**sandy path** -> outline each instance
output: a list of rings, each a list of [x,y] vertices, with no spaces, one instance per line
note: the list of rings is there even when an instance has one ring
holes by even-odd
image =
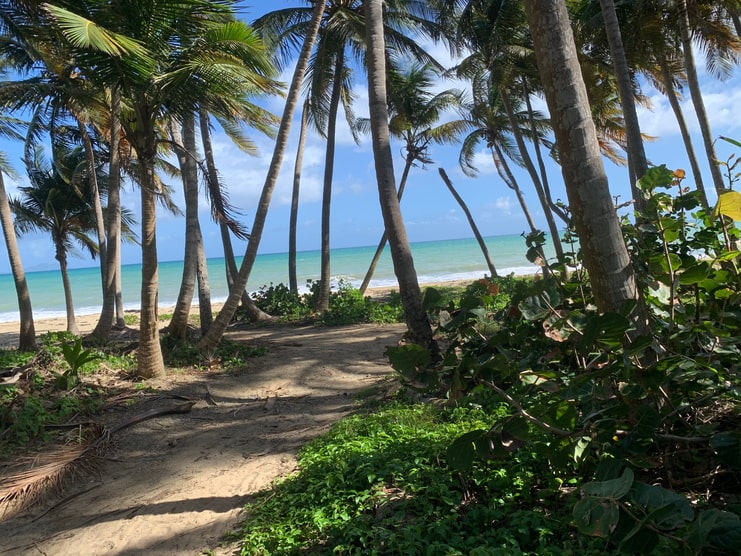
[[[236,548],[216,548],[222,536],[239,521],[241,510],[249,495],[294,468],[296,449],[353,410],[356,394],[370,389],[385,390],[384,379],[392,373],[384,356],[385,347],[397,343],[406,326],[359,325],[347,327],[274,327],[228,333],[232,339],[266,346],[269,351],[265,356],[250,359],[242,372],[174,375],[155,385],[162,394],[176,394],[200,399],[189,414],[161,416],[120,432],[113,448],[108,451],[97,475],[84,477],[70,484],[61,497],[46,500],[17,517],[0,524],[0,555],[195,555],[211,549],[218,555],[233,554]],[[134,408],[118,405],[106,416],[114,423],[139,410],[181,403],[176,400],[150,397]]]

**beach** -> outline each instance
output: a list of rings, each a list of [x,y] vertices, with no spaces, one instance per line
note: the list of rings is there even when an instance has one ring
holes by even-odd
[[[14,348],[18,345],[19,325],[18,321],[0,322],[0,349]],[[58,332],[66,330],[66,317],[51,317],[34,319],[34,326],[37,337],[50,332]],[[99,314],[76,315],[76,322],[81,336],[88,334],[95,328],[99,318]],[[472,280],[451,280],[445,281],[425,283],[420,287],[452,287],[466,285]],[[393,286],[368,288],[366,295],[375,298],[381,298],[398,289]],[[159,306],[159,315],[172,314],[174,306]],[[224,304],[220,302],[212,304],[212,308],[215,313],[221,310]],[[190,314],[198,315],[198,306],[194,304]],[[127,310],[126,314],[138,314],[138,310]],[[163,320],[162,327],[168,323]]]

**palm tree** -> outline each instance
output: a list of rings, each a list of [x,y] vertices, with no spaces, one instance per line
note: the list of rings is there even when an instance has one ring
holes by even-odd
[[[309,104],[308,99],[304,103],[302,113],[296,157],[294,165],[294,173],[290,213],[289,220],[289,244],[288,257],[289,287],[290,291],[296,294],[298,293],[297,270],[297,228],[300,186],[304,152],[309,113]]]
[[[361,0],[328,0],[325,16],[309,72],[307,89],[310,106],[310,119],[326,141],[322,206],[321,245],[321,274],[315,309],[322,311],[328,307],[330,288],[330,221],[337,118],[341,102],[349,124],[353,128],[351,55],[361,59],[365,49],[364,4]],[[386,3],[384,18],[385,31],[390,48],[421,61],[435,64],[434,60],[411,38],[405,33],[411,30],[437,36],[441,30],[438,24],[430,18],[433,12],[422,3],[394,0]],[[290,48],[305,31],[309,13],[307,7],[273,11],[254,22],[272,44],[287,43],[280,46],[285,57],[290,52]]]
[[[63,147],[57,147],[54,165],[46,161],[38,150],[32,159],[26,161],[28,173],[31,185],[18,188],[22,197],[11,201],[11,208],[15,215],[15,226],[19,236],[29,232],[43,231],[50,234],[55,248],[55,257],[59,264],[63,283],[67,320],[67,331],[78,334],[68,270],[68,255],[73,249],[75,242],[87,250],[94,257],[97,253],[97,247],[89,234],[95,230],[95,226],[92,202],[88,196],[83,197],[74,185],[71,178],[72,171],[79,164],[82,153],[77,149],[70,152],[62,151]],[[61,175],[59,171],[66,171],[66,175]]]
[[[447,144],[455,141],[468,124],[461,118],[439,124],[442,114],[447,110],[459,107],[463,100],[462,92],[451,88],[434,95],[430,90],[435,84],[435,77],[440,75],[431,64],[410,63],[405,71],[399,68],[406,65],[403,60],[392,60],[387,72],[387,90],[390,116],[389,127],[390,134],[401,141],[404,154],[404,166],[398,188],[397,196],[401,203],[408,176],[412,167],[418,164],[423,166],[432,162],[429,152],[430,143]],[[362,294],[366,291],[387,241],[387,235],[384,231],[359,290]],[[359,131],[369,132],[369,119],[358,119]]]
[[[310,23],[304,35],[303,43],[286,99],[284,111],[279,126],[272,158],[255,215],[246,251],[240,268],[228,298],[208,332],[197,344],[200,350],[212,350],[218,343],[237,309],[256,258],[272,196],[275,187],[290,133],[291,123],[299,98],[301,84],[304,78],[314,44],[318,34],[325,8],[324,2],[316,2],[313,9]]]
[[[149,377],[165,374],[159,336],[157,311],[158,271],[156,236],[156,200],[160,193],[154,171],[159,142],[157,121],[165,113],[177,115],[195,111],[197,104],[204,101],[210,106],[221,106],[224,112],[242,105],[244,92],[262,88],[267,90],[276,87],[271,78],[274,71],[256,35],[245,25],[235,20],[230,3],[216,3],[203,0],[156,0],[145,5],[127,0],[120,0],[112,11],[107,3],[98,2],[74,7],[79,13],[52,6],[47,7],[55,23],[78,55],[79,67],[90,72],[89,79],[107,84],[120,83],[129,107],[121,121],[125,136],[136,152],[140,170],[142,270],[141,311],[138,363],[138,374]]]
[[[386,86],[385,47],[382,0],[367,0],[365,4],[368,53],[367,54],[369,106],[374,157],[381,209],[388,235],[392,259],[411,340],[435,354],[438,349],[426,314],[422,306],[420,289],[398,199],[389,137]]]
[[[560,161],[574,222],[598,309],[603,312],[618,312],[626,301],[638,301],[639,297],[633,270],[610,193],[588,100],[566,7],[564,0],[545,2],[526,0],[525,6],[536,55],[559,151]],[[643,318],[636,318],[637,333],[643,333],[647,327]]]

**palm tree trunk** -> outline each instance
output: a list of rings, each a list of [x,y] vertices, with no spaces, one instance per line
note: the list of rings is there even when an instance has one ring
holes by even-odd
[[[210,116],[206,110],[200,109],[199,114],[199,119],[202,143],[206,165],[206,179],[209,186],[214,191],[219,187],[217,170],[210,133]],[[224,254],[228,286],[231,292],[235,277],[238,273],[231,241],[229,227],[220,219],[219,224]],[[256,306],[254,302],[243,287],[241,304],[251,322],[263,322],[274,319],[269,315]]]
[[[648,167],[634,99],[634,92],[630,72],[625,53],[618,19],[613,0],[600,0],[601,10],[612,59],[626,128],[627,150],[629,165],[632,170],[630,177],[631,189],[636,206],[639,211],[643,209],[644,202],[642,193],[637,186],[637,181],[647,172]]]
[[[438,351],[426,313],[422,307],[421,294],[412,255],[401,212],[395,180],[393,161],[390,145],[386,88],[385,45],[382,15],[382,0],[367,0],[364,6],[366,10],[366,26],[369,108],[374,159],[379,192],[379,198],[385,226],[388,235],[391,254],[407,325],[409,329],[412,341],[424,347],[435,355]]]
[[[200,328],[201,334],[204,335],[210,327],[213,321],[213,315],[208,274],[207,259],[201,233],[199,228],[197,238],[197,256],[196,273],[198,289]]]
[[[154,167],[154,149],[150,149],[151,155],[140,157],[141,169],[140,185],[141,197],[141,243],[142,259],[141,268],[140,325],[139,346],[137,355],[139,376],[146,378],[164,376],[165,370],[160,341],[158,314],[158,266],[156,236],[156,209]]]
[[[492,147],[492,158],[498,173],[509,189],[515,192],[518,202],[525,217],[531,232],[536,232],[538,229],[530,212],[521,189],[504,156],[498,145],[494,144]]]
[[[18,349],[22,351],[36,350],[36,340],[33,314],[30,297],[18,246],[10,207],[2,173],[0,171],[0,220],[7,250],[12,275],[14,279],[20,318],[19,342]]]
[[[601,312],[618,312],[626,301],[640,301],[633,269],[613,202],[603,164],[599,144],[579,63],[568,14],[564,0],[550,2],[524,1],[539,70],[561,159],[561,166],[585,267],[589,274],[596,305]],[[646,332],[646,322],[641,311],[634,320],[639,334]]]
[[[326,150],[321,222],[321,269],[319,290],[315,308],[319,313],[328,309],[331,283],[330,242],[331,201],[336,137],[336,124],[342,85],[344,66],[344,58],[341,50],[337,56],[335,64],[333,85],[329,109],[327,131],[327,143]]]
[[[531,102],[529,89],[526,80],[522,79],[523,95],[525,99],[533,142],[544,192],[549,206],[552,212],[558,216],[564,223],[568,224],[569,220],[563,210],[557,205],[553,201],[548,179],[548,175],[542,154],[541,142],[538,136],[534,115],[534,111]]]
[[[699,191],[703,208],[707,211],[710,207],[705,187],[703,181],[702,175],[692,142],[691,135],[675,90],[674,82],[674,78],[669,68],[668,63],[664,57],[659,61],[661,79],[664,89],[665,94],[673,111],[679,127],[681,136],[685,147],[697,190]]]
[[[299,201],[300,186],[302,170],[302,164],[305,145],[306,133],[308,125],[309,101],[307,97],[302,111],[301,126],[294,169],[294,174],[290,214],[289,221],[289,249],[288,253],[289,287],[290,291],[297,294],[298,292],[297,275],[297,224]]]
[[[111,91],[110,136],[109,185],[108,189],[106,255],[103,290],[103,301],[100,316],[95,328],[91,334],[93,338],[103,341],[108,339],[114,320],[114,313],[117,309],[117,295],[120,291],[120,253],[121,213],[120,190],[120,147],[121,127],[119,118],[120,110],[120,91],[114,87]],[[116,325],[125,326],[122,314]]]
[[[249,241],[240,269],[228,298],[208,332],[198,343],[198,348],[202,350],[212,349],[217,345],[238,306],[256,258],[270,203],[276,184],[289,136],[292,118],[298,103],[301,85],[320,26],[325,7],[325,2],[315,2],[312,16],[291,83],[288,93],[276,140],[272,158],[255,215]]]
[[[388,240],[387,232],[384,230],[368,269],[359,289],[362,296],[367,289],[374,273],[379,260]],[[407,154],[404,168],[397,194],[398,201],[401,202],[409,172],[414,161],[414,154]]]
[[[66,331],[79,336],[79,330],[77,326],[71,287],[67,266],[67,259],[66,252],[63,245],[57,244],[55,257],[59,263],[63,286],[65,300],[66,316],[67,324]]]
[[[188,322],[196,284],[197,252],[200,229],[198,218],[198,172],[196,161],[195,118],[193,114],[188,114],[183,117],[181,135],[174,124],[170,130],[175,144],[184,188],[185,210],[185,242],[183,264],[183,270],[179,292],[171,320],[168,326],[168,331],[173,337],[181,339],[187,337],[188,327]]]
[[[708,117],[702,96],[693,52],[689,18],[686,0],[677,0],[678,16],[685,70],[691,98],[697,117],[715,189],[719,195],[724,191],[724,185],[722,173],[718,164]]]
[[[81,119],[77,118],[77,123],[81,136],[85,153],[89,187],[90,187],[90,196],[93,203],[98,243],[98,252],[101,274],[102,286],[104,292],[105,290],[107,263],[106,265],[107,257],[105,227],[96,170],[95,159],[95,154],[90,136],[84,123]]]
[[[564,261],[564,254],[560,238],[559,231],[554,219],[552,211],[539,176],[528,151],[523,138],[507,91],[500,88],[500,94],[503,106],[508,117],[509,123],[519,151],[526,168],[530,176],[534,186],[544,213],[556,254],[557,259],[560,263]]]
[[[467,218],[471,228],[482,252],[492,277],[496,277],[497,273],[496,269],[492,261],[486,244],[474,220],[472,215],[465,202],[454,187],[447,174],[443,168],[439,168],[439,173],[443,181],[448,189],[460,206]]]

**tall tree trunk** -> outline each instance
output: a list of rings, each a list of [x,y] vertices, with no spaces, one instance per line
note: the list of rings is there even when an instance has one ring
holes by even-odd
[[[492,261],[484,239],[480,233],[473,217],[465,202],[454,187],[447,174],[443,168],[439,168],[439,173],[443,181],[448,189],[460,206],[467,218],[471,228],[482,252],[492,277],[496,277],[497,273],[496,269]]]
[[[554,214],[556,214],[564,223],[568,224],[569,220],[564,211],[553,201],[546,168],[542,154],[541,142],[538,136],[534,113],[526,80],[522,80],[523,95],[525,99],[533,142],[544,192],[549,206]]]
[[[710,207],[700,168],[692,142],[691,135],[675,90],[674,82],[674,78],[666,60],[664,57],[660,62],[661,81],[663,85],[665,94],[673,111],[679,127],[684,146],[686,151],[697,190],[699,191],[703,208],[707,211]]]
[[[189,317],[196,284],[196,277],[198,249],[201,234],[198,216],[198,170],[196,160],[197,155],[195,121],[194,113],[184,115],[182,123],[182,134],[172,125],[171,132],[176,149],[184,189],[185,209],[185,240],[182,277],[178,296],[171,320],[168,326],[168,332],[175,338],[183,339],[187,337]]]
[[[206,178],[209,188],[215,191],[220,187],[211,138],[210,127],[210,116],[206,110],[202,109],[199,112],[199,119],[202,143],[206,165]],[[231,242],[230,232],[226,223],[220,220],[219,224],[224,252],[225,264],[228,285],[230,292],[238,272]],[[241,304],[251,322],[262,322],[272,320],[274,318],[261,310],[250,297],[247,291],[243,289]]]
[[[148,156],[140,156],[141,172],[140,182],[141,200],[141,246],[142,256],[141,269],[140,324],[139,344],[137,356],[139,377],[148,378],[164,376],[165,370],[160,341],[158,314],[158,266],[156,236],[156,183],[154,177],[154,147]]]
[[[385,45],[382,14],[382,0],[365,0],[369,106],[374,159],[379,192],[379,198],[385,226],[388,235],[392,260],[407,324],[412,341],[426,348],[435,354],[438,350],[427,316],[422,306],[422,299],[412,255],[401,212],[396,187],[389,134],[386,82]]]
[[[387,242],[388,238],[387,232],[384,230],[368,269],[359,289],[360,292],[363,296],[368,287]],[[414,154],[407,153],[405,164],[397,194],[397,198],[400,204],[402,199],[407,179],[412,165],[414,161]]]
[[[197,254],[196,274],[198,287],[199,310],[200,330],[202,335],[206,334],[213,321],[213,313],[211,301],[210,285],[208,275],[207,258],[205,252],[205,247],[199,227],[198,241],[196,250]]]
[[[66,318],[67,325],[66,330],[75,335],[79,335],[79,330],[76,321],[71,285],[67,265],[67,258],[65,249],[63,245],[57,244],[55,257],[59,263],[63,286],[65,300]]]
[[[289,288],[291,292],[298,294],[297,271],[297,226],[300,188],[304,150],[305,146],[306,133],[308,126],[309,104],[309,99],[307,98],[303,106],[300,131],[294,170],[293,186],[289,222],[289,247],[288,256]]]
[[[95,328],[90,335],[97,340],[104,341],[108,339],[114,320],[114,314],[117,304],[117,294],[120,290],[121,207],[120,196],[120,140],[121,136],[120,113],[120,92],[115,86],[111,91],[110,134],[109,146],[110,150],[107,218],[106,260],[105,264],[103,292],[103,301],[100,316]],[[117,322],[117,325],[124,326],[124,322]]]
[[[508,91],[501,88],[500,91],[503,106],[508,117],[517,146],[523,161],[532,181],[545,216],[548,227],[554,247],[557,259],[560,263],[564,261],[564,254],[557,225],[553,216],[553,212],[549,203],[538,173],[526,146],[510,100]]]
[[[643,210],[644,201],[642,193],[637,186],[637,181],[647,172],[648,167],[635,104],[635,99],[629,66],[626,57],[619,23],[613,0],[600,0],[601,10],[616,77],[618,89],[626,130],[627,150],[629,166],[632,170],[630,177],[631,189],[636,206],[639,211]]]
[[[498,145],[494,144],[492,147],[492,158],[500,178],[504,181],[508,188],[515,192],[518,202],[525,217],[531,232],[535,233],[538,229],[530,212],[521,189],[504,156]]]
[[[720,195],[724,190],[723,177],[718,163],[707,113],[701,91],[692,46],[692,40],[686,0],[676,0],[684,63],[691,98],[699,124],[708,162],[710,166],[711,174],[716,192]]]
[[[91,140],[85,124],[81,119],[77,118],[77,124],[81,135],[85,153],[90,197],[93,203],[98,244],[98,253],[101,273],[102,287],[103,293],[105,291],[107,264],[107,259],[106,240],[104,219],[97,177],[95,158],[95,154]]]
[[[325,161],[321,224],[321,269],[319,289],[315,308],[319,313],[328,309],[331,283],[330,242],[331,203],[336,137],[336,122],[340,100],[344,68],[344,58],[343,53],[339,51],[335,64],[333,85],[329,109],[327,131],[327,140]]]
[[[18,350],[27,351],[36,350],[36,340],[33,314],[30,297],[18,246],[10,207],[2,173],[0,171],[0,224],[2,228],[17,297],[20,319],[19,341]]]
[[[277,180],[289,137],[291,122],[298,102],[301,84],[304,78],[312,49],[318,33],[325,8],[325,2],[315,2],[312,16],[286,99],[284,111],[279,128],[272,158],[255,215],[246,251],[240,269],[228,298],[208,332],[198,343],[198,348],[202,350],[212,349],[217,345],[237,308],[255,261],[270,203]]]
[[[613,203],[600,151],[599,144],[578,59],[568,14],[564,0],[549,2],[525,0],[525,7],[535,50],[538,68],[542,81],[561,160],[561,166],[585,267],[589,274],[593,292],[598,309],[603,312],[618,312],[626,300],[638,301],[639,297],[634,272]],[[634,320],[639,333],[646,332],[645,320],[640,316]]]

